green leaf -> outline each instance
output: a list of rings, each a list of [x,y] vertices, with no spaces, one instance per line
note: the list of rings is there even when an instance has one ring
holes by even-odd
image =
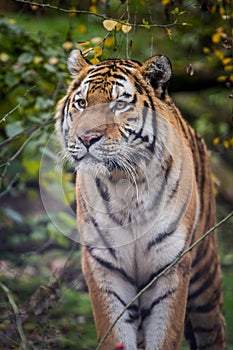
[[[180,14],[179,8],[177,6],[175,9],[171,11],[171,14],[178,15]]]
[[[142,21],[143,26],[144,25],[146,29],[150,29],[150,26],[148,21],[143,18]]]
[[[5,129],[6,131],[6,133],[8,137],[12,137],[23,131],[24,127],[23,129],[22,123],[21,121],[17,121],[12,123],[7,124]]]
[[[30,53],[24,53],[20,55],[18,59],[18,62],[21,63],[25,64],[30,63],[31,63],[33,59],[33,55]]]

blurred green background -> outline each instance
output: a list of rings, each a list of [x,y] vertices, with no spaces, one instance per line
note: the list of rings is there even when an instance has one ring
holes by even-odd
[[[0,96],[1,104],[0,127],[0,279],[0,349],[95,349],[97,344],[87,289],[81,273],[79,245],[74,241],[76,236],[76,224],[74,216],[74,174],[68,167],[60,179],[56,168],[57,160],[49,143],[54,132],[53,118],[57,102],[64,94],[70,80],[66,66],[66,61],[71,49],[78,47],[87,52],[87,59],[98,60],[111,57],[127,57],[141,61],[156,53],[166,54],[173,63],[173,78],[170,85],[170,93],[188,121],[205,139],[211,155],[216,195],[218,221],[226,216],[233,208],[233,155],[232,119],[233,115],[232,22],[232,1],[174,1],[164,0],[156,2],[143,0],[133,1],[49,1],[50,6],[41,7],[39,0],[37,5],[10,0],[0,2]],[[227,324],[228,340],[228,349],[233,349],[233,240],[231,219],[218,229],[219,250],[223,272],[224,303],[223,308]],[[120,25],[108,31],[102,22],[108,18],[122,20],[130,24],[126,30]],[[53,184],[63,182],[64,198],[60,196]],[[41,191],[47,192],[46,203],[41,200]],[[40,172],[45,162],[46,170]],[[70,206],[73,212],[65,211]],[[66,237],[62,232],[65,226]],[[183,349],[188,349],[184,342]]]

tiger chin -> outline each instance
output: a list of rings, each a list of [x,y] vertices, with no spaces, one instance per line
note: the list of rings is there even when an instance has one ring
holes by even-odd
[[[58,104],[56,118],[56,130],[64,153],[76,169],[76,189],[78,229],[82,246],[82,269],[88,286],[99,342],[104,337],[106,332],[125,307],[136,295],[208,230],[215,225],[215,203],[207,150],[202,139],[187,123],[166,90],[172,74],[171,64],[167,57],[160,55],[153,56],[143,63],[134,60],[110,59],[92,65],[79,50],[73,50],[68,60],[68,68],[73,79],[64,98]],[[215,234],[213,233],[183,257],[153,284],[126,310],[102,345],[102,349],[111,350],[121,347],[126,350],[179,350],[184,333],[191,349],[226,350],[224,319],[222,315],[222,281]]]

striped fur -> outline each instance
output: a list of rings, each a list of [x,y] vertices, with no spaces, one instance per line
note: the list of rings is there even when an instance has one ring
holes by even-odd
[[[165,56],[153,56],[143,64],[130,60],[107,60],[94,65],[85,60],[79,51],[72,51],[68,64],[73,79],[66,96],[59,102],[57,110],[56,127],[65,155],[74,165],[77,171],[76,185],[78,226],[82,248],[82,268],[89,289],[98,336],[100,340],[110,325],[133,297],[196,240],[215,224],[215,206],[207,150],[200,136],[193,131],[183,118],[166,91],[171,74],[171,64]],[[183,331],[190,345],[190,349],[221,350],[226,348],[224,319],[221,313],[222,298],[221,275],[215,235],[213,234],[185,256],[138,299],[123,315],[102,347],[107,350],[115,349],[117,343],[122,343],[127,350],[173,350],[180,349]]]

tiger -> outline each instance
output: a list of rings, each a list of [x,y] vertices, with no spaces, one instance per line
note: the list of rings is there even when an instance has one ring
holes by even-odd
[[[70,161],[76,172],[76,190],[78,234],[82,252],[82,269],[88,288],[99,342],[104,339],[100,349],[109,350],[119,349],[132,350],[180,350],[184,334],[190,349],[226,350],[225,322],[222,312],[222,278],[215,231],[191,250],[187,249],[216,223],[215,203],[208,152],[203,140],[191,127],[183,117],[168,91],[169,82],[172,76],[172,64],[165,55],[157,54],[147,59],[144,63],[131,59],[107,59],[94,64],[87,60],[79,49],[71,51],[68,61],[68,69],[72,78],[66,94],[57,104],[55,128],[64,157]],[[106,333],[117,318],[117,320],[106,338]],[[177,259],[177,263],[168,268]],[[179,258],[186,249],[186,254]],[[139,297],[134,297],[143,290]],[[134,299],[133,303],[126,307]]]

